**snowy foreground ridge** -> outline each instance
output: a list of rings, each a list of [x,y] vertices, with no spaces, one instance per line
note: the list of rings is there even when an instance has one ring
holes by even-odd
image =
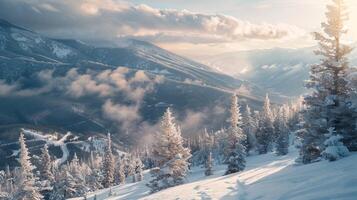
[[[151,178],[147,172],[145,175],[145,181],[134,183],[130,183],[112,188],[112,196],[109,197],[109,189],[105,189],[88,195],[87,199],[93,200],[96,194],[97,200],[107,199],[110,200],[119,200],[123,199],[128,200],[144,199],[157,200],[173,200],[180,199],[184,200],[201,199],[253,200],[357,200],[357,154],[353,154],[336,162],[323,161],[306,165],[296,165],[294,161],[297,156],[297,151],[292,149],[287,156],[277,157],[272,153],[264,155],[252,156],[247,158],[247,167],[245,171],[231,175],[223,176],[226,166],[215,166],[215,174],[208,177],[204,176],[204,168],[193,168],[187,179],[188,179],[186,184],[164,190],[154,194],[149,195],[149,188],[144,185]],[[77,200],[84,198],[73,198]]]

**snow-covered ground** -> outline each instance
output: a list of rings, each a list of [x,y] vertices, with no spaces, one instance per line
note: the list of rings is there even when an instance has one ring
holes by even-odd
[[[188,177],[186,184],[164,190],[154,194],[149,195],[149,190],[145,185],[145,181],[137,183],[131,183],[120,186],[112,187],[112,196],[108,197],[109,193],[108,189],[102,190],[92,194],[89,194],[87,199],[94,199],[94,195],[97,195],[97,200],[103,199],[110,200],[134,200],[138,199],[149,200],[203,199],[208,200],[208,199],[261,200],[357,200],[357,154],[355,153],[341,160],[334,162],[323,161],[307,165],[297,165],[293,162],[297,156],[297,151],[292,149],[288,155],[279,157],[272,154],[253,156],[247,158],[247,169],[243,172],[226,176],[222,176],[224,172],[225,166],[221,165],[215,167],[215,175],[204,177],[204,169],[200,168],[194,168]],[[150,179],[149,174],[146,172],[145,179],[146,181]]]

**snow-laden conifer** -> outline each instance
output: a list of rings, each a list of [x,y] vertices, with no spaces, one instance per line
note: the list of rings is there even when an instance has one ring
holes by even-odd
[[[259,153],[263,154],[268,152],[272,150],[273,146],[274,135],[274,128],[273,123],[274,117],[272,111],[270,107],[270,100],[267,94],[266,96],[263,109],[263,110],[259,119],[259,129],[257,135],[258,145],[258,149]]]
[[[252,152],[256,151],[257,149],[257,145],[256,132],[257,128],[254,121],[249,105],[246,105],[246,109],[242,119],[243,121],[243,130],[247,137],[247,146],[246,144],[247,149],[247,153],[251,151]]]
[[[321,56],[321,63],[311,66],[309,80],[306,86],[313,91],[310,95],[306,96],[304,100],[306,105],[304,113],[306,134],[304,136],[301,150],[302,162],[307,163],[312,162],[318,158],[325,147],[323,143],[325,139],[324,135],[330,127],[334,127],[336,132],[343,136],[343,141],[350,149],[356,149],[357,143],[357,134],[355,130],[354,116],[353,115],[354,111],[351,109],[350,94],[351,89],[348,83],[347,75],[349,70],[348,55],[351,52],[352,48],[343,43],[342,36],[347,32],[344,26],[344,22],[348,19],[348,15],[346,11],[344,0],[333,0],[332,4],[328,5],[326,15],[327,21],[322,23],[323,33],[314,33],[315,39],[318,43],[319,47],[315,52],[316,55]]]
[[[36,185],[36,178],[34,174],[33,173],[34,168],[35,168],[31,163],[29,154],[28,149],[25,143],[25,139],[23,133],[20,133],[19,141],[20,147],[20,155],[19,159],[20,165],[20,171],[18,183],[18,188],[14,195],[14,199],[25,200],[39,200],[43,199],[43,197],[40,192],[38,187]]]
[[[226,163],[228,164],[228,167],[225,174],[229,174],[237,172],[244,170],[246,162],[245,160],[246,154],[246,150],[244,144],[246,140],[246,136],[243,132],[241,128],[242,124],[241,119],[240,109],[238,103],[238,99],[236,95],[233,95],[232,98],[230,111],[231,115],[230,122],[231,124],[229,129],[228,130],[228,144],[227,148],[228,156],[226,159]]]
[[[330,161],[334,161],[339,159],[343,157],[345,157],[349,155],[349,151],[347,148],[341,141],[343,138],[341,135],[337,134],[334,128],[329,128],[328,131],[329,132],[325,135],[327,138],[324,143],[325,147],[324,151],[322,152],[322,156],[326,159]]]
[[[205,175],[208,176],[213,175],[213,162],[212,153],[210,152],[207,158],[205,165]]]
[[[108,133],[107,138],[107,144],[105,148],[104,158],[103,159],[103,164],[102,169],[104,178],[103,182],[103,186],[106,188],[108,188],[113,185],[114,179],[114,157],[112,151],[112,146],[111,137],[110,133]]]
[[[277,136],[276,147],[276,151],[277,155],[285,155],[288,153],[289,141],[289,130],[287,124],[287,117],[288,113],[286,111],[286,106],[280,108],[276,119],[276,125],[277,123],[276,130],[275,129]]]
[[[168,108],[164,114],[161,121],[160,127],[160,131],[156,133],[155,138],[155,142],[153,147],[153,151],[152,155],[154,160],[157,167],[151,170],[152,176],[153,178],[148,185],[151,189],[151,192],[156,192],[163,189],[181,184],[184,182],[184,179],[188,170],[188,160],[191,155],[188,149],[183,146],[183,139],[181,135],[181,131],[176,125],[170,109]]]

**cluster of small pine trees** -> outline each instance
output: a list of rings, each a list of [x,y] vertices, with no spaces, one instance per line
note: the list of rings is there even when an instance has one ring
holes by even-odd
[[[275,106],[271,106],[269,97],[267,95],[261,112],[257,111],[252,112],[250,107],[246,105],[245,110],[242,115],[237,96],[233,94],[230,109],[230,126],[209,134],[206,129],[202,134],[189,138],[187,142],[193,156],[191,160],[192,165],[205,165],[207,170],[211,174],[212,168],[212,164],[206,164],[212,162],[213,158],[216,162],[228,164],[226,174],[234,173],[244,170],[245,166],[245,157],[249,155],[262,154],[275,151],[276,155],[287,155],[289,146],[289,135],[299,129],[300,110],[303,108],[301,98],[296,103]]]
[[[8,200],[28,199],[35,200],[45,199],[56,200],[61,200],[74,197],[85,197],[88,192],[95,191],[99,189],[106,188],[125,183],[126,177],[132,177],[133,182],[144,180],[142,171],[144,167],[139,157],[128,154],[117,155],[113,155],[110,134],[108,134],[107,143],[104,154],[91,152],[90,159],[81,162],[75,153],[72,160],[64,164],[59,166],[55,160],[50,156],[47,145],[43,146],[41,156],[38,166],[34,166],[31,162],[31,157],[28,150],[23,133],[21,133],[19,140],[20,148],[19,159],[20,167],[17,167],[12,170],[0,171],[0,198]]]

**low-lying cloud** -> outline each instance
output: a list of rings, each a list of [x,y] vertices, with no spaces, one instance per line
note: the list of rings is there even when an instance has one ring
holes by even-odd
[[[148,76],[143,70],[131,71],[127,68],[123,67],[119,67],[114,70],[107,70],[97,73],[88,71],[87,73],[81,74],[74,68],[70,70],[63,76],[54,76],[54,70],[45,70],[38,73],[36,78],[42,83],[42,87],[32,88],[24,88],[21,82],[7,83],[0,79],[0,96],[29,96],[45,94],[57,90],[62,91],[64,95],[75,99],[88,96],[95,96],[103,100],[104,104],[100,107],[104,117],[118,124],[118,126],[123,130],[130,130],[141,120],[141,116],[139,110],[146,94],[152,92],[156,84],[162,83],[163,78],[159,76]],[[114,99],[119,95],[122,97],[119,101]]]
[[[281,24],[256,24],[230,16],[217,14],[207,14],[191,12],[186,10],[162,9],[156,9],[146,5],[133,5],[125,1],[103,0],[78,0],[74,1],[70,0],[55,1],[47,0],[4,0],[0,2],[0,18],[4,18],[21,25],[46,33],[53,37],[70,38],[78,38],[83,40],[98,41],[106,41],[121,38],[135,38],[155,42],[179,42],[202,43],[216,43],[238,41],[249,39],[258,39],[262,40],[277,39],[288,37],[294,37],[303,33],[299,28],[293,26]]]

